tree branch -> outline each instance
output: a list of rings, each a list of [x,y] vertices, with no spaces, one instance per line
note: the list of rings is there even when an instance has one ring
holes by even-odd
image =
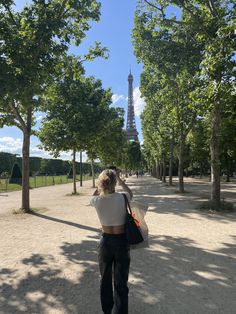
[[[64,14],[66,14],[67,11],[68,13],[69,9],[67,9],[64,13],[63,15],[63,12],[68,1],[69,0],[63,0],[63,1],[60,8],[59,14],[59,18],[62,18]]]
[[[158,7],[152,3],[147,0],[144,0],[144,2],[145,2],[150,6],[156,9],[161,12],[163,11]]]
[[[155,5],[149,1],[148,0],[144,0],[148,5],[156,9],[160,12],[161,12],[163,20],[164,18],[165,20],[165,12],[162,6],[160,7],[159,7]]]
[[[149,134],[149,138],[155,148],[157,148],[156,142],[154,141],[152,136]]]
[[[186,23],[176,20],[174,20],[165,18],[163,21],[164,22],[168,22],[180,25],[184,25]]]
[[[172,23],[175,24],[179,25],[183,25],[186,24],[181,21],[176,20],[172,19],[170,19],[166,18],[166,17],[163,7],[159,8],[161,7],[158,7],[155,5],[151,3],[147,0],[144,0],[147,4],[151,6],[161,12],[162,16],[162,22]]]
[[[27,127],[24,120],[23,120],[14,104],[12,103],[9,104],[13,112],[16,119],[17,120],[18,120],[22,128],[23,133],[25,130],[27,133]]]
[[[15,120],[14,123],[14,125],[18,128],[23,132],[23,129],[21,125],[18,121]]]
[[[203,24],[201,20],[198,15],[198,14],[195,15],[191,9],[186,6],[182,3],[181,5],[175,4],[181,7],[187,11],[194,19],[198,21],[201,28],[204,33],[208,36],[209,36],[209,34],[205,28],[204,29]],[[164,21],[168,21],[177,24],[184,24],[180,21],[177,21],[169,19],[166,19],[164,10],[162,6],[161,8],[155,5],[148,0],[144,0],[145,3],[161,12],[163,20]],[[212,7],[212,0],[207,0],[210,1],[212,10],[216,11],[214,9],[214,3]],[[214,14],[213,16],[215,16]]]
[[[18,27],[19,26],[16,21],[13,14],[12,13],[9,7],[10,6],[8,6],[4,4],[3,5],[4,7],[9,14],[10,17],[14,24]]]
[[[211,13],[213,17],[216,17],[217,15],[216,7],[215,6],[214,1],[210,0],[208,0],[208,5]]]
[[[193,10],[182,4],[183,8],[196,20],[198,21],[200,29],[203,30],[204,33],[208,36],[209,36],[209,34],[205,28],[202,26],[204,25],[202,21],[199,17],[200,14],[195,14],[194,15]],[[195,6],[194,8],[196,9]]]
[[[196,118],[196,113],[193,113],[191,121],[184,134],[185,139],[192,128],[195,122]]]

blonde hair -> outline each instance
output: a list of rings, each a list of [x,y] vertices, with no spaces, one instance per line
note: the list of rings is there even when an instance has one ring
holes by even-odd
[[[110,169],[105,169],[107,170],[102,171],[99,176],[97,182],[97,186],[103,190],[103,192],[107,193],[111,193],[115,192],[115,187],[117,182],[116,175],[115,171]]]

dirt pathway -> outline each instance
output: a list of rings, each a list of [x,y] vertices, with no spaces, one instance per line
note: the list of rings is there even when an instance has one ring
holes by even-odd
[[[132,259],[130,275],[130,314],[162,314],[213,313],[232,314],[236,312],[236,214],[205,214],[195,210],[198,203],[208,195],[209,183],[198,180],[188,179],[187,193],[183,195],[176,194],[176,187],[169,188],[151,177],[136,178],[127,179],[139,202],[148,202],[149,208],[146,219],[150,229],[150,247],[147,249],[132,251]],[[99,223],[93,208],[89,206],[89,196],[92,192],[91,182],[86,182],[84,188],[78,188],[81,193],[79,196],[70,196],[71,185],[54,186],[31,190],[31,206],[43,209],[34,215],[12,215],[11,210],[20,206],[21,192],[13,192],[0,198],[0,314],[28,313],[33,314],[60,314],[64,313],[93,314],[101,314],[99,299],[99,276],[96,250],[100,232]],[[236,185],[226,183],[223,187],[223,196],[236,202]]]

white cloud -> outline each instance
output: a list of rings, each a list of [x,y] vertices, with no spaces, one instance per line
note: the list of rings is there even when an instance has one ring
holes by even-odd
[[[48,152],[40,149],[39,147],[35,146],[30,149],[30,156],[40,157],[43,158],[50,159],[54,159],[54,157]],[[67,151],[69,152],[61,152],[60,157],[59,155],[58,159],[67,160],[72,160],[72,151]],[[83,162],[86,162],[87,160],[87,156],[85,152],[82,153],[82,158]],[[80,155],[78,151],[76,154],[76,159],[79,163],[80,159]]]
[[[138,118],[142,112],[143,111],[146,104],[143,98],[141,98],[141,93],[139,89],[139,87],[135,87],[135,89],[133,91],[134,108],[134,110],[135,114]]]
[[[121,100],[124,100],[125,98],[125,96],[123,95],[113,94],[112,96],[112,100],[113,104],[115,104]]]
[[[10,153],[17,154],[21,154],[22,147],[23,141],[22,143],[22,139],[18,138],[8,137],[5,136],[0,138],[0,151],[8,152]]]
[[[139,87],[135,87],[133,91],[133,95],[134,107],[135,116],[140,117],[140,115],[142,112],[146,104],[143,98],[141,98],[141,93],[139,89]],[[112,100],[113,104],[115,104],[122,100],[126,102],[127,102],[126,107],[128,106],[128,97],[126,97],[123,95],[113,94],[112,96]]]
[[[22,139],[18,138],[8,137],[0,137],[0,151],[3,152],[8,152],[13,154],[17,154],[21,156],[22,156],[22,147],[23,143]],[[48,152],[43,150],[38,147],[37,148],[38,141],[31,140],[30,151],[30,156],[52,159],[54,157],[48,153],[50,152]],[[72,152],[62,152],[58,158],[60,159],[67,160],[71,160],[72,158]],[[87,156],[85,152],[83,152],[82,157],[83,162],[87,161]],[[80,157],[78,152],[75,160],[79,161]]]

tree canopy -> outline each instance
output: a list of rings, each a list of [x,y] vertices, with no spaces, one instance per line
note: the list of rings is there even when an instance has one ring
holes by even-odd
[[[183,185],[184,152],[186,145],[186,141],[194,125],[198,123],[198,116],[208,122],[209,128],[208,136],[211,155],[211,164],[212,184],[211,199],[215,209],[220,208],[220,150],[221,119],[226,113],[235,96],[235,60],[234,55],[235,45],[235,7],[231,1],[210,1],[205,2],[189,0],[183,2],[177,1],[139,0],[135,16],[135,24],[133,32],[133,38],[135,53],[139,62],[144,63],[141,84],[141,91],[148,105],[143,114],[143,120],[144,144],[146,148],[152,150],[150,156],[162,154],[163,149],[158,148],[167,145],[162,141],[164,132],[166,139],[173,132],[175,139],[175,146],[178,152],[179,164],[179,181],[180,191],[184,192]],[[155,146],[159,152],[155,154],[147,141],[155,142]],[[146,123],[147,116],[152,117],[153,122],[152,127]]]
[[[20,12],[14,11],[14,1],[10,0],[5,0],[0,2],[0,90],[0,126],[7,125],[14,125],[23,131],[22,166],[23,177],[22,180],[22,208],[27,211],[30,209],[29,198],[29,157],[30,137],[32,133],[32,127],[34,124],[34,112],[40,109],[40,97],[50,83],[62,73],[58,72],[71,44],[79,45],[85,36],[90,26],[90,20],[98,21],[100,14],[100,3],[95,0],[84,0],[80,1],[70,0],[65,0],[61,1],[55,0],[44,1],[38,0],[33,0],[28,4]],[[95,47],[89,51],[87,55],[82,57],[77,57],[77,63],[81,63],[82,59],[90,60],[99,55],[104,55],[105,50],[100,47],[99,43],[95,43]]]

